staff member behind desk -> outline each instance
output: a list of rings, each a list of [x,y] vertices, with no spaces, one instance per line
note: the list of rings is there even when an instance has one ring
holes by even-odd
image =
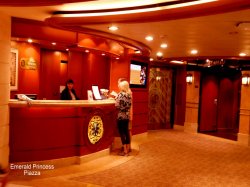
[[[61,92],[60,99],[63,100],[79,100],[79,99],[73,87],[74,87],[74,83],[72,79],[68,79],[70,80],[67,80],[65,89]]]

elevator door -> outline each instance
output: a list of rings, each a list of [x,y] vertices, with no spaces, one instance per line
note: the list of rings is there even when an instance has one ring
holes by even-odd
[[[202,88],[201,93],[202,93],[201,97],[200,120],[199,130],[200,132],[209,131],[215,131],[217,128],[217,113],[218,93],[218,79],[213,75],[204,75],[203,77],[202,84]]]
[[[240,72],[233,71],[228,73],[221,72],[216,74],[207,73],[203,74],[201,94],[200,116],[199,127],[199,132],[210,132],[214,131],[218,132],[237,133],[238,131],[238,123],[239,107],[240,95],[239,97],[241,81],[240,80]]]

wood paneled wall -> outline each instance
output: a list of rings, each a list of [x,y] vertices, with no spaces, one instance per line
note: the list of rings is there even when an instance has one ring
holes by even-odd
[[[15,94],[21,93],[30,94],[30,93],[35,94],[39,94],[40,73],[40,47],[37,45],[31,44],[24,42],[11,42],[11,47],[17,49],[18,49],[18,90],[14,91],[11,91],[11,98],[15,98]],[[20,64],[20,60],[26,58],[24,59],[28,59],[32,58],[37,64],[37,69],[25,69],[21,68]]]

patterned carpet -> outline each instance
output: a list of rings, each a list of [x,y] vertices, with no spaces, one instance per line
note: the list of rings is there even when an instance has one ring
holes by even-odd
[[[173,130],[163,130],[161,131],[150,131],[148,134],[148,141],[141,144],[139,154],[132,159],[122,164],[112,168],[92,174],[70,178],[70,180],[79,182],[83,184],[91,184],[94,186],[122,187],[126,186],[131,187],[189,187],[204,187],[208,186],[219,187],[250,187],[250,148],[238,145],[234,141],[225,140],[199,134],[196,135]]]

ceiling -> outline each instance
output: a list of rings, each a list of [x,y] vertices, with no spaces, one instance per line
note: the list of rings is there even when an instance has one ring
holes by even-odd
[[[244,0],[213,0],[209,3],[204,0],[146,0],[142,1],[136,0],[111,0],[81,1],[73,0],[69,1],[63,0],[37,0],[35,7],[30,0],[24,0],[21,2],[16,0],[11,2],[5,1],[0,1],[0,11],[15,17],[44,21],[51,26],[63,29],[73,30],[77,32],[87,33],[101,36],[107,38],[112,38],[119,42],[125,43],[141,52],[141,55],[150,55],[155,61],[162,62],[172,60],[181,60],[191,58],[242,58],[246,59],[250,58],[250,1]],[[120,28],[116,31],[109,31],[108,26],[115,25]],[[144,39],[148,35],[154,36],[154,40],[149,42]],[[164,49],[159,46],[163,42],[167,43],[168,47]],[[157,58],[156,53],[160,51],[164,55]],[[196,55],[189,52],[194,49],[198,50]],[[245,53],[246,56],[239,57],[239,53]],[[62,4],[66,2],[79,2],[77,3]],[[194,5],[186,6],[191,3],[197,3]],[[141,12],[132,12],[130,11],[140,10]],[[130,12],[128,14],[123,11]]]

